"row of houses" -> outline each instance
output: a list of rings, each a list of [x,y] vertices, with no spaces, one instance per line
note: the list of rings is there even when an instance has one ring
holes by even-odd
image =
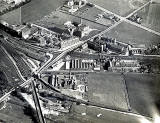
[[[123,43],[118,41],[114,38],[102,37],[98,37],[96,38],[92,41],[88,41],[88,48],[92,49],[99,52],[106,52],[111,51],[111,52],[120,54],[125,55],[137,55],[144,54],[144,51],[147,50],[143,47],[133,47],[129,44]]]
[[[139,72],[139,70],[141,66],[138,60],[133,60],[135,59],[131,60],[117,59],[113,58],[112,60],[109,60],[109,65],[108,70],[114,72]]]

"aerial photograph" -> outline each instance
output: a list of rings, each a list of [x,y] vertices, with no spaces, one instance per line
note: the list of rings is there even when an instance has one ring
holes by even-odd
[[[160,123],[160,0],[0,0],[0,123]]]

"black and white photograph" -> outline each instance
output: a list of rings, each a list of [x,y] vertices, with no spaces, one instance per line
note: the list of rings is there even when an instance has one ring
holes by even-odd
[[[0,123],[160,123],[160,0],[0,0]]]

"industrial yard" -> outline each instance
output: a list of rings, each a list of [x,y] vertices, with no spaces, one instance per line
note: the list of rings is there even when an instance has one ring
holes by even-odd
[[[81,0],[32,0],[28,1],[22,0],[0,0],[0,123],[85,123],[159,123],[160,119],[160,90],[159,92],[160,85],[159,81],[160,67],[160,47],[159,9],[159,2],[156,0]]]

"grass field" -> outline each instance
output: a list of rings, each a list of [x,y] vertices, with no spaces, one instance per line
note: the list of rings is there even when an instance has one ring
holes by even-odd
[[[82,19],[78,17],[72,16],[74,15],[69,15],[65,13],[57,11],[56,12],[52,12],[52,13],[39,20],[33,23],[37,23],[36,24],[44,27],[49,29],[53,31],[59,32],[63,32],[62,31],[67,29],[65,27],[64,24],[65,23],[68,21],[75,22],[81,23],[80,22],[85,25],[90,27],[90,28],[94,30],[90,32],[89,35],[85,36],[79,40],[86,40],[91,37],[99,33],[107,28],[106,26],[86,20]],[[61,29],[61,31],[57,31],[60,29]]]
[[[147,47],[154,44],[158,44],[160,39],[160,36],[157,35],[149,32],[133,25],[129,24],[125,22],[124,22],[120,24],[116,27],[111,30],[105,34],[105,35],[109,37],[116,38],[118,41],[134,45],[145,45]]]
[[[40,19],[46,15],[47,15],[56,9],[63,4],[65,0],[31,0],[31,2],[27,4],[22,7],[21,6],[21,10],[19,9],[13,11],[6,14],[1,17],[0,16],[0,20],[1,18],[12,24],[16,24],[18,23],[19,25],[20,21],[20,18],[22,22],[30,22]],[[20,11],[21,13],[21,18],[20,15]]]
[[[158,74],[152,75],[154,74],[147,74],[131,73],[127,73],[123,75],[114,73],[91,73],[93,74],[89,74],[88,78],[89,90],[88,94],[89,98],[89,102],[90,101],[103,104],[106,106],[110,106],[116,108],[127,108],[127,104],[125,96],[125,92],[129,93],[128,94],[128,98],[130,107],[131,107],[131,111],[142,115],[151,117],[154,115],[153,114],[152,110],[156,110],[160,108],[160,103],[159,105],[160,97],[159,99],[160,93],[159,89],[160,85],[159,83],[160,77]],[[124,91],[124,83],[122,83],[123,79],[125,80],[126,86],[127,91]]]
[[[46,15],[47,15],[56,9],[64,3],[64,1],[67,1],[65,0],[32,0],[31,2],[27,4],[22,7],[22,22],[29,22],[27,21],[31,22],[39,19]]]
[[[159,15],[160,11],[160,2],[158,5],[158,3],[156,4],[150,4],[143,9],[137,12],[138,15],[143,18],[142,25],[149,28],[154,30],[160,32],[160,20],[159,22],[160,18],[160,13]]]
[[[141,123],[139,122],[138,122],[138,118],[120,113],[114,112],[100,108],[91,106],[79,105],[73,105],[72,108],[70,118],[69,117],[66,121],[65,119],[66,122],[67,123],[73,123],[71,122],[76,123]],[[86,113],[87,114],[83,116],[82,113]],[[100,114],[99,118],[97,115],[99,115]],[[62,118],[64,119],[66,118]]]
[[[130,13],[133,12],[133,11],[147,2],[149,1],[147,0],[87,0],[90,2],[98,5],[117,14],[122,16],[126,16]]]
[[[27,113],[29,113],[31,114],[31,110],[30,112],[29,107],[27,110],[27,106],[25,109],[24,104],[26,103],[16,97],[12,96],[10,96],[10,100],[6,103],[6,108],[2,110],[0,110],[0,122],[3,123],[23,123],[21,122],[26,123],[33,123],[32,117],[27,115]],[[26,111],[28,110],[28,112]]]
[[[0,19],[7,21],[9,24],[20,24],[21,23],[20,16],[21,18],[20,8],[16,9],[1,16],[0,15]]]
[[[109,107],[121,109],[126,110],[128,109],[126,100],[125,95],[125,89],[122,76],[120,75],[122,74],[110,73],[90,73],[88,77],[88,89],[89,87],[88,95],[89,101],[99,103]]]
[[[156,75],[150,74],[133,74],[129,73],[125,75],[126,83],[128,89],[129,99],[129,100],[132,110],[143,115],[148,116],[153,116],[153,112],[152,111],[156,109],[157,111],[157,105],[160,100],[160,92],[159,90],[160,86],[159,82],[160,78],[160,76],[155,74]]]
[[[57,117],[53,118],[54,121],[57,121],[57,123],[140,123],[139,118],[135,117],[137,116],[127,115],[125,114],[112,111],[97,107],[83,105],[79,105],[73,104],[71,108],[71,110],[69,114],[67,114]],[[47,119],[47,123],[53,123],[53,121],[48,121]]]
[[[84,18],[85,19],[89,20],[93,22],[98,22],[96,23],[102,24],[106,26],[109,26],[114,23],[114,22],[110,20],[105,18],[101,18],[97,20],[96,20],[98,16],[98,14],[102,14],[103,12],[103,11],[95,7],[90,7],[84,6],[86,7],[83,7],[76,12],[73,13],[73,15]]]
[[[60,27],[66,23],[67,21],[78,22],[82,21],[83,24],[87,25],[93,29],[104,30],[106,27],[103,26],[95,23],[93,22],[88,21],[83,19],[81,21],[81,18],[66,14],[62,12],[56,11],[57,12],[52,12],[52,14],[50,14],[47,16],[43,18],[36,22],[38,24],[46,26],[51,26],[52,28],[52,25],[56,25]]]

